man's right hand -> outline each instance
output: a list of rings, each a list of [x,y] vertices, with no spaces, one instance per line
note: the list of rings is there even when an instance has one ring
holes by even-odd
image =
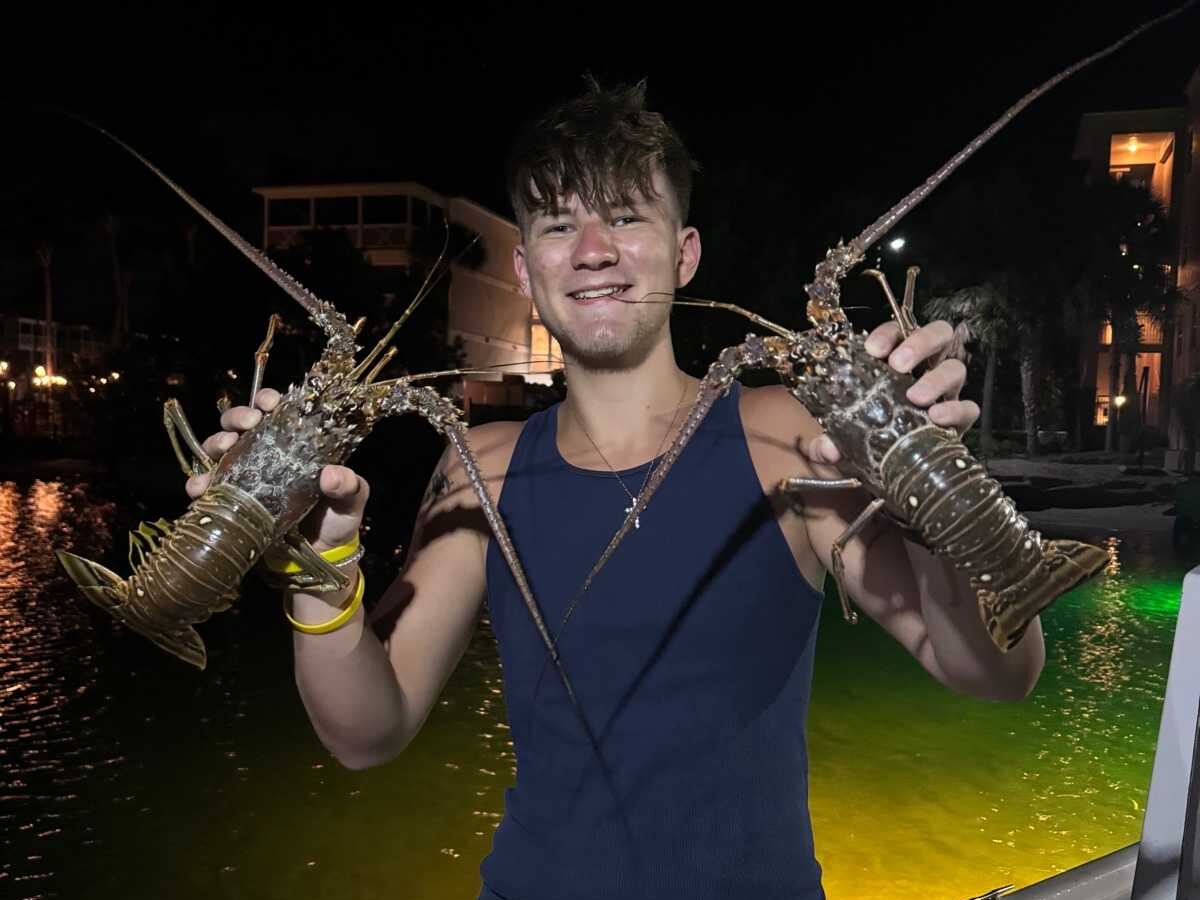
[[[319,483],[323,497],[300,525],[300,530],[318,552],[348,543],[359,530],[369,493],[369,484],[349,467],[328,464],[322,470]],[[223,430],[211,435],[203,441],[202,448],[215,461],[231,449],[242,434],[257,425],[264,413],[273,410],[281,400],[280,393],[265,387],[256,394],[253,407],[245,406],[231,407],[221,415],[220,424]],[[211,475],[204,474],[188,478],[185,489],[191,499],[198,498],[207,488]]]

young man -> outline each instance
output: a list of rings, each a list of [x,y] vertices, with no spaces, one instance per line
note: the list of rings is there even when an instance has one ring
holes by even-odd
[[[593,90],[554,110],[523,134],[510,163],[510,187],[523,241],[513,256],[518,282],[564,351],[568,399],[523,423],[492,423],[469,434],[572,680],[596,745],[583,731],[485,526],[458,459],[447,452],[434,474],[405,571],[384,601],[407,600],[380,642],[358,612],[332,633],[295,635],[296,680],[317,734],[345,766],[375,766],[395,757],[417,733],[467,644],[485,599],[498,638],[519,774],[483,872],[484,897],[523,900],[578,898],[821,898],[808,814],[804,727],[821,590],[833,543],[867,501],[857,492],[812,492],[796,503],[779,499],[774,488],[788,475],[836,476],[837,453],[811,416],[782,388],[734,389],[713,408],[626,540],[583,597],[578,589],[695,400],[698,381],[676,367],[668,324],[669,304],[637,302],[670,294],[690,281],[701,259],[700,235],[686,224],[693,162],[670,126],[643,107],[642,89]],[[937,679],[955,690],[992,699],[1019,699],[1032,690],[1045,656],[1037,621],[1008,655],[998,653],[986,634],[967,582],[892,527],[853,540],[845,551],[846,583],[855,603],[897,639]],[[369,486],[347,467],[327,467],[320,479],[327,500],[308,523],[318,551],[343,545],[357,534]],[[949,359],[922,375],[908,395],[939,424],[966,430],[979,414],[975,403],[957,400],[966,370]],[[892,324],[875,330],[867,348],[902,372],[938,356],[952,338],[948,324],[935,321],[900,341]],[[246,407],[228,410],[204,449],[219,456],[262,414]],[[293,598],[300,622],[325,623],[350,601],[347,593]],[[279,395],[264,390],[257,405],[272,409]]]

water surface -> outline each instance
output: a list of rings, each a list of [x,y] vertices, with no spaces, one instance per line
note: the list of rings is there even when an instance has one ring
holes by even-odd
[[[147,509],[123,490],[80,479],[0,481],[0,898],[253,898],[259,900],[476,897],[479,862],[488,851],[514,767],[495,647],[482,627],[421,734],[400,760],[367,772],[344,771],[315,740],[296,695],[290,668],[290,639],[275,597],[251,579],[239,607],[199,627],[211,656],[208,670],[197,673],[122,628],[75,595],[50,551],[67,548],[124,572],[124,532],[139,519],[178,514],[179,509]],[[1020,704],[994,704],[960,697],[940,687],[871,622],[846,626],[835,602],[827,603],[821,628],[810,719],[811,797],[817,848],[830,898],[967,898],[1004,883],[1027,884],[1139,839],[1184,568],[1165,545],[1134,537],[1110,541],[1110,571],[1058,602],[1044,618],[1048,665],[1032,697]]]

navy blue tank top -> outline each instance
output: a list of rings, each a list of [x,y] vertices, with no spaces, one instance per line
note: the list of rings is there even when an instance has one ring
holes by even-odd
[[[590,744],[494,541],[487,554],[488,607],[502,665],[504,690],[518,771],[489,855],[482,864],[483,897],[507,900],[727,900],[814,900],[823,896],[808,811],[805,725],[821,596],[801,574],[754,471],[739,413],[737,383],[715,405],[631,532],[579,602],[559,638],[561,656],[600,751]],[[552,635],[624,516],[630,500],[611,473],[574,468],[557,451],[557,406],[531,416],[517,440],[498,504]],[[649,464],[619,473],[631,492],[640,488]]]

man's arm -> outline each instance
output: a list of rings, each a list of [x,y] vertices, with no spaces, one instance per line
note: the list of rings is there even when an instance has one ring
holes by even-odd
[[[1044,663],[1044,645],[1039,620],[1033,620],[1019,644],[1005,654],[997,649],[988,635],[980,615],[974,589],[951,565],[904,538],[899,530],[882,518],[848,543],[843,552],[845,585],[855,605],[896,638],[936,679],[956,691],[989,700],[1019,700],[1033,689]],[[831,547],[870,499],[860,489],[839,494],[811,492],[804,497],[804,515],[811,544],[826,571],[832,568]],[[837,470],[826,466],[814,466],[815,477],[841,477]]]
[[[950,565],[909,541],[881,516],[847,544],[843,552],[846,586],[854,604],[892,634],[935,678],[952,689],[981,698],[1004,700],[1020,699],[1031,691],[1044,664],[1044,646],[1039,621],[1033,620],[1019,644],[1005,655],[994,646],[981,620],[975,595],[967,580]],[[763,437],[754,453],[766,485],[782,472],[828,479],[844,477],[833,465],[822,462],[831,447],[816,420],[782,388],[760,388],[749,408],[753,426]],[[832,546],[871,499],[861,490],[809,490],[800,497],[801,538],[792,538],[808,545],[826,571],[832,569]],[[979,415],[975,404],[957,400],[965,369],[956,361],[946,361],[922,377],[909,396],[915,404],[929,406],[940,397],[946,398],[929,410],[936,423],[965,430]],[[932,323],[904,341],[917,358],[904,364],[905,370],[937,354],[953,333],[946,323]],[[873,332],[869,348],[888,357],[899,340],[891,324]],[[805,573],[814,583],[820,577]]]
[[[398,614],[376,618],[375,629],[366,620],[361,606],[347,623],[330,633],[314,635],[294,631],[295,675],[300,695],[320,741],[348,768],[363,768],[393,759],[417,733],[470,639],[485,591],[484,559],[488,528],[456,455],[448,450],[437,466],[420,511],[405,571],[384,593],[376,611],[400,608]],[[319,477],[323,498],[302,527],[319,552],[343,544],[358,532],[369,491],[367,483],[349,468],[327,465]],[[484,473],[504,473],[520,425],[513,423],[498,423],[470,430],[469,439]],[[235,407],[222,414],[222,431],[203,442],[210,457],[219,458],[279,400],[279,393],[265,388],[256,399],[257,409]],[[326,623],[348,603],[360,573],[354,570],[347,590],[323,594],[293,594],[292,616],[304,624]],[[208,475],[191,478],[186,488],[191,496],[199,496],[207,486]],[[499,478],[489,486],[494,499],[499,496]]]
[[[458,457],[448,448],[434,471],[420,508],[406,567],[377,604],[374,624],[365,621],[361,610],[346,627],[327,635],[295,634],[296,680],[303,701],[320,740],[349,768],[364,768],[394,759],[418,733],[473,635],[486,589],[485,555],[489,531]],[[505,472],[518,424],[498,423],[473,429],[469,437],[484,473]],[[334,611],[321,597],[296,596],[296,615],[302,622],[327,620]],[[498,480],[488,483],[494,501],[499,493]]]

